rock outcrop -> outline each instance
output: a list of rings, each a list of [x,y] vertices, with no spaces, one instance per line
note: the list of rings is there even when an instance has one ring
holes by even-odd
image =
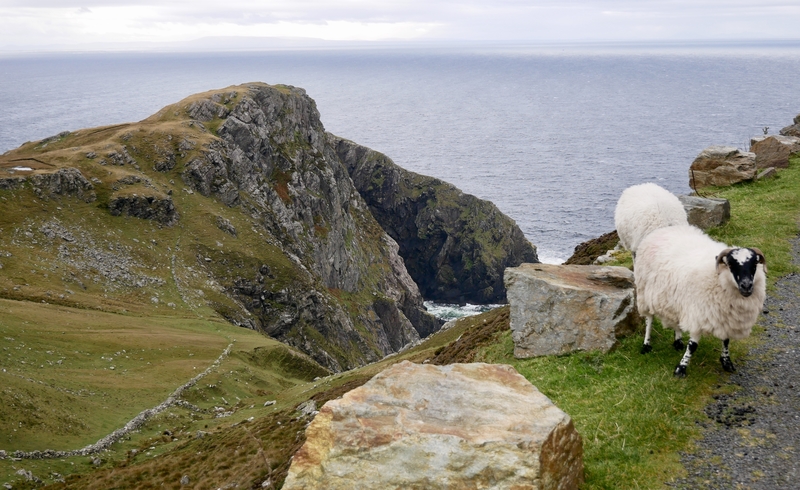
[[[710,186],[726,186],[754,179],[756,175],[756,157],[754,153],[748,152],[743,152],[737,148],[725,146],[712,146],[703,150],[693,162],[689,170],[689,183],[692,190]]]
[[[174,225],[178,221],[179,216],[172,200],[169,196],[157,195],[121,194],[114,194],[109,201],[109,212],[115,216],[119,216],[123,215],[143,219],[153,220],[163,225],[170,226]]]
[[[364,385],[324,405],[306,431],[306,442],[293,458],[283,489],[423,488],[576,489],[583,481],[582,442],[569,417],[510,366],[477,363],[442,366],[419,365],[404,361],[379,374]]]
[[[789,165],[789,159],[791,155],[800,153],[800,137],[792,136],[775,135],[762,137],[752,138],[750,151],[756,154],[756,167],[759,169],[765,169],[770,167],[779,168],[787,168]]]
[[[52,171],[48,171],[37,173],[27,176],[0,178],[0,190],[11,190],[21,188],[25,183],[29,182],[35,194],[41,199],[53,199],[62,196],[72,196],[88,203],[95,201],[97,197],[93,184],[86,179],[78,168],[67,167]]]
[[[779,134],[785,136],[789,136],[800,137],[800,114],[799,114],[793,118],[793,124],[783,128],[780,130]]]
[[[705,198],[694,196],[679,195],[678,197],[686,211],[689,224],[696,226],[704,230],[726,223],[730,218],[730,204],[727,199],[715,198]]]
[[[632,271],[623,267],[534,264],[523,264],[519,267],[506,269],[505,279],[510,307],[510,326],[515,347],[514,356],[520,358],[569,353],[576,350],[599,350],[606,353],[615,345],[619,337],[633,333],[641,322],[635,307],[635,292]]]
[[[615,229],[614,231],[604,234],[599,237],[581,243],[576,246],[572,255],[565,261],[563,265],[592,265],[601,256],[605,255],[609,250],[613,250],[619,243],[619,237]]]
[[[500,212],[494,204],[464,193],[448,183],[402,169],[384,155],[344,139],[328,134],[329,144],[344,164],[357,189],[382,227],[399,244],[399,251],[411,276],[427,299],[450,302],[494,303],[505,301],[505,288],[503,284],[503,272],[505,268],[538,261],[536,249],[525,237],[515,222]]]

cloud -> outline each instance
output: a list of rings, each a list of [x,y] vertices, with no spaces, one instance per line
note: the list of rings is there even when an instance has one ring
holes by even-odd
[[[795,0],[568,0],[337,0],[266,0],[257,2],[233,0],[223,2],[206,0],[0,0],[0,46],[52,43],[73,44],[91,42],[174,42],[212,36],[248,36],[305,37],[333,40],[433,39],[530,41],[695,39],[798,38],[796,26],[800,24],[800,7]]]

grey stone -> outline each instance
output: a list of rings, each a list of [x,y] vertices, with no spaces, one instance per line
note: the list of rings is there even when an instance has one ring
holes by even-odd
[[[562,354],[578,350],[598,350],[606,353],[616,344],[617,338],[634,332],[640,322],[635,306],[635,291],[632,272],[628,268],[585,265],[522,264],[518,267],[505,269],[505,279],[510,307],[510,326],[515,347],[514,356],[520,358]]]
[[[789,160],[790,156],[800,152],[800,137],[779,135],[760,137],[751,139],[751,147],[750,151],[756,154],[756,167],[760,169],[772,167],[779,168],[787,168],[789,165]]]
[[[730,218],[730,204],[728,200],[719,198],[706,198],[695,196],[679,195],[677,196],[683,205],[686,211],[689,224],[696,226],[704,230],[726,223]]]
[[[216,225],[219,229],[232,236],[235,237],[237,236],[237,231],[236,229],[229,220],[220,216],[216,216]]]
[[[756,175],[755,153],[743,152],[737,148],[726,146],[712,146],[703,150],[692,163],[689,170],[689,184],[691,188],[696,190],[708,186],[726,186],[754,179]]]
[[[762,171],[758,174],[757,179],[758,180],[773,178],[777,177],[777,169],[774,167],[768,167]]]
[[[326,403],[306,430],[306,442],[294,456],[283,489],[288,490],[306,489],[349,490],[356,488],[383,489],[576,489],[583,481],[583,457],[582,440],[569,417],[510,366],[478,363],[437,366],[403,361],[377,375],[364,385]]]

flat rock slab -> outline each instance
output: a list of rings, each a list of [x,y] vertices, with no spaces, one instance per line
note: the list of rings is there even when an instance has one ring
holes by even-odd
[[[635,291],[632,272],[628,268],[580,265],[523,264],[518,267],[505,269],[505,280],[510,308],[510,324],[515,347],[514,355],[519,358],[563,354],[578,350],[598,350],[606,353],[617,343],[617,338],[634,332],[641,321],[635,307]]]
[[[687,214],[688,223],[704,230],[726,223],[730,218],[730,204],[728,200],[719,198],[705,198],[694,196],[679,195],[678,198],[681,202]]]
[[[324,405],[306,431],[307,443],[295,454],[283,489],[520,489],[575,489],[583,482],[582,440],[569,417],[510,366],[478,363],[441,366],[415,364],[404,361],[380,373],[367,383]]]
[[[689,174],[689,183],[691,188],[698,189],[709,186],[727,186],[740,182],[754,179],[756,175],[756,157],[754,153],[740,151],[737,147],[719,146],[712,146],[703,150],[693,162],[690,167]]]

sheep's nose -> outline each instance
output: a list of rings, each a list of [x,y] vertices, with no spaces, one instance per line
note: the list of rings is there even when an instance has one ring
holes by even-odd
[[[739,289],[740,293],[745,297],[749,297],[753,291],[753,284],[752,280],[744,279],[739,284]]]

